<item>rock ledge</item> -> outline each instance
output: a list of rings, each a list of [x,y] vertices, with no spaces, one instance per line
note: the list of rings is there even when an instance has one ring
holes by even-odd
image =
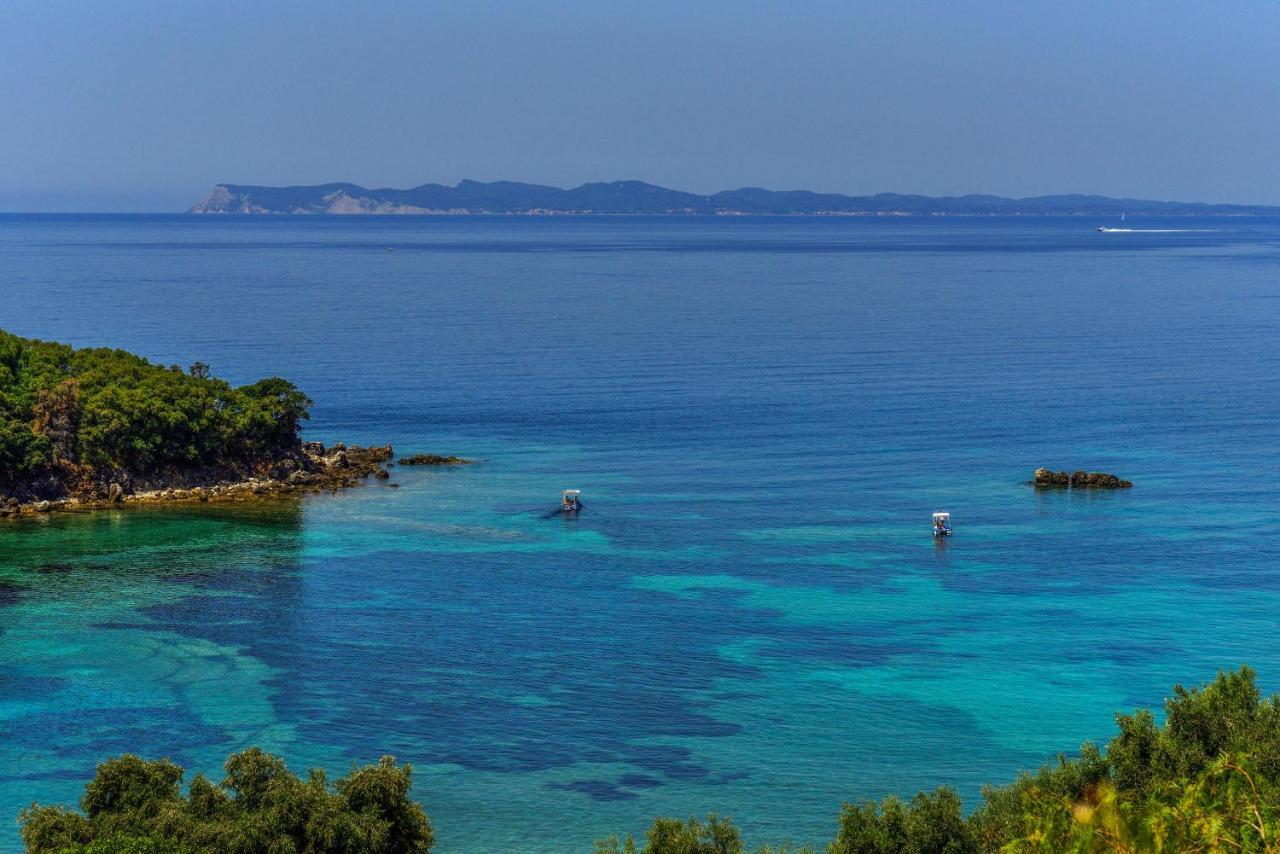
[[[347,446],[341,443],[328,447],[318,442],[302,442],[296,451],[259,471],[243,475],[186,473],[182,476],[175,475],[167,484],[135,483],[126,476],[103,485],[88,484],[74,494],[21,502],[17,498],[0,496],[0,518],[59,511],[70,512],[174,502],[212,502],[253,500],[298,492],[331,491],[355,486],[371,475],[384,479],[388,475],[383,465],[394,457],[391,445],[376,447]]]
[[[410,466],[417,465],[470,465],[473,461],[454,456],[441,456],[433,454],[424,454],[420,453],[407,457],[400,458],[397,464]]]

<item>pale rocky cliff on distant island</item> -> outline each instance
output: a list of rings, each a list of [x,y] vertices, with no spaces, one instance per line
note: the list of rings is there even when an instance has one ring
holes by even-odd
[[[373,198],[366,195],[354,196],[341,189],[320,196],[320,205],[296,206],[290,209],[270,209],[255,202],[251,193],[236,188],[234,192],[226,185],[218,185],[210,194],[191,208],[190,213],[208,214],[213,213],[264,214],[274,213],[293,214],[431,214],[468,213],[468,210],[444,210],[427,208],[406,204],[398,204]]]

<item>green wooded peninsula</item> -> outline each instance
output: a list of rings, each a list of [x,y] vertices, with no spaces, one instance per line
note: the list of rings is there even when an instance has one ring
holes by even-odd
[[[1175,687],[1160,724],[1149,709],[1116,716],[1119,732],[1104,749],[1086,742],[1074,758],[1064,757],[1005,786],[985,788],[982,803],[966,817],[960,797],[947,786],[903,800],[844,804],[834,822],[835,837],[825,847],[827,854],[974,854],[981,852],[1280,852],[1280,695],[1262,699],[1253,670],[1243,666],[1200,688]],[[198,774],[182,794],[183,769],[168,760],[148,761],[129,755],[100,764],[77,809],[33,804],[19,816],[28,852],[71,854],[202,852],[428,852],[436,833],[422,806],[410,798],[411,768],[385,756],[377,765],[355,768],[331,788],[323,772],[312,770],[305,781],[288,770],[282,760],[252,748],[227,759],[225,779],[217,785]],[[733,821],[713,814],[706,819],[657,818],[641,841],[613,836],[596,841],[593,854],[803,854],[817,849],[788,844],[748,848]]]
[[[239,479],[265,473],[298,456],[301,445],[299,432],[312,401],[288,380],[273,376],[238,388],[211,375],[208,365],[198,362],[186,368],[159,365],[117,348],[75,348],[66,344],[23,338],[0,330],[0,506],[7,502],[107,497],[114,483],[123,492],[191,483]]]

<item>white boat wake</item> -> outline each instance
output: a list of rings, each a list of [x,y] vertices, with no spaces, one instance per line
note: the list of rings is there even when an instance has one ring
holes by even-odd
[[[1218,229],[1147,229],[1119,228],[1099,227],[1097,231],[1103,233],[1207,233],[1220,231]]]

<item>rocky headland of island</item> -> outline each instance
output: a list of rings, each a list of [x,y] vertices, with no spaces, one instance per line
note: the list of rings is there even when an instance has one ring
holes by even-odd
[[[159,503],[243,500],[308,491],[334,491],[356,485],[370,477],[387,481],[394,452],[390,445],[367,447],[301,441],[300,430],[312,402],[290,382],[274,376],[239,388],[211,376],[207,365],[198,362],[187,368],[156,365],[119,349],[76,349],[64,344],[26,339],[0,331],[0,517]],[[454,465],[470,462],[457,457],[419,454],[404,459],[423,465]]]

